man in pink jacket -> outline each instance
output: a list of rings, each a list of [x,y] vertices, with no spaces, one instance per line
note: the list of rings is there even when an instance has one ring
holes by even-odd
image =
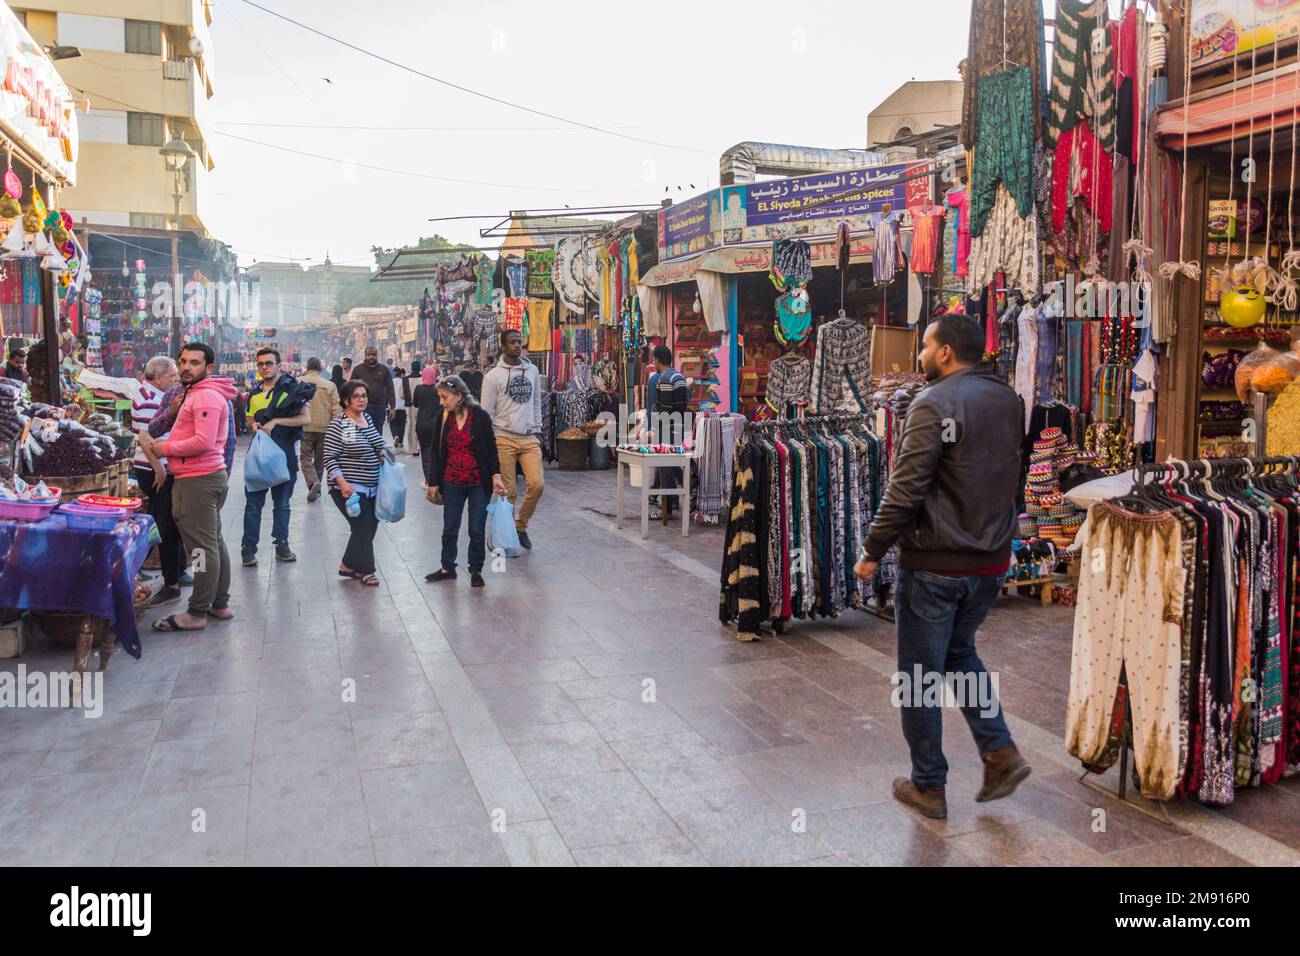
[[[221,532],[220,511],[226,499],[228,486],[224,455],[228,435],[231,401],[237,393],[231,380],[210,375],[215,360],[212,348],[204,343],[192,342],[182,347],[178,363],[181,382],[185,385],[184,399],[167,440],[153,441],[144,432],[139,439],[157,455],[167,457],[174,480],[172,496],[173,515],[192,560],[195,580],[187,613],[169,616],[152,624],[159,631],[197,630],[206,627],[208,617],[225,620],[234,616],[228,607],[231,572],[229,555]]]

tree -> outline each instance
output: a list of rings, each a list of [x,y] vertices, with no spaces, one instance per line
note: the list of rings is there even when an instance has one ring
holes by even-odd
[[[417,305],[426,287],[432,289],[434,280],[418,280],[375,282],[358,277],[339,280],[336,296],[337,314],[341,316],[352,308],[400,305]],[[406,248],[445,250],[444,254],[423,256],[418,260],[403,260],[430,264],[431,268],[442,263],[456,263],[463,255],[475,251],[469,245],[452,243],[439,235],[421,237],[415,245]],[[392,261],[398,249],[372,245],[371,251],[374,256],[376,268],[381,269]]]

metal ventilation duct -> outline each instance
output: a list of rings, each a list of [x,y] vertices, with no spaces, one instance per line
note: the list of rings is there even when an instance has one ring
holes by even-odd
[[[885,162],[884,154],[863,150],[814,148],[790,145],[755,142],[742,142],[731,147],[720,155],[720,184],[725,185],[752,183],[758,174],[790,176],[856,169]]]

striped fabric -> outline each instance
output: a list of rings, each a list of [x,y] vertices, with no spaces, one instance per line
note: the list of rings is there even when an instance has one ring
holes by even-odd
[[[157,414],[160,407],[163,393],[146,382],[141,384],[140,396],[132,405],[132,430],[137,433],[146,429]],[[133,466],[147,469],[152,468],[149,460],[137,444],[137,451],[133,460]]]
[[[1084,118],[1091,123],[1103,149],[1112,152],[1115,143],[1116,119],[1114,74],[1107,0],[1057,0],[1056,9],[1054,53],[1047,129],[1044,136],[1045,146],[1053,151],[1060,136],[1071,130]],[[1093,53],[1093,32],[1099,29],[1100,52]]]
[[[324,460],[326,473],[331,481],[340,473],[351,484],[361,489],[372,489],[377,486],[380,472],[380,456],[384,449],[383,439],[371,424],[358,425],[345,415],[341,415],[330,423],[325,432],[324,447]]]

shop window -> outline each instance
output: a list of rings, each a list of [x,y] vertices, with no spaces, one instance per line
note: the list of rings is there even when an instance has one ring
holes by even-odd
[[[160,147],[166,143],[166,124],[165,117],[160,114],[129,112],[127,116],[128,122],[128,143],[132,145],[154,146]]]
[[[162,214],[131,212],[129,220],[129,225],[134,228],[165,229],[167,224],[167,217]]]
[[[162,43],[161,24],[157,22],[136,20],[125,20],[125,52],[130,53],[160,56],[162,52]]]

